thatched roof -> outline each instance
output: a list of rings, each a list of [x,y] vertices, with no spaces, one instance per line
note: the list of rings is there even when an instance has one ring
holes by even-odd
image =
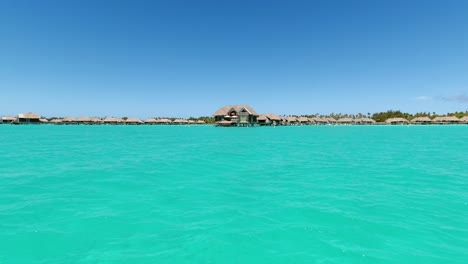
[[[281,121],[282,118],[281,117],[277,115],[272,113],[269,113],[265,115],[271,120],[274,121]]]
[[[460,117],[459,121],[464,123],[468,123],[468,116],[465,116],[461,118]]]
[[[370,118],[361,118],[358,120],[362,123],[372,124],[377,122],[376,121]]]
[[[16,119],[16,117],[10,116],[3,116],[2,119],[4,121],[15,121]]]
[[[125,123],[127,123],[140,124],[145,123],[143,121],[137,118],[128,118],[125,120]]]
[[[270,119],[264,114],[260,115],[257,119],[257,121],[266,121]]]
[[[409,123],[409,121],[407,119],[403,118],[390,118],[386,120],[385,123],[389,124],[394,123]]]
[[[144,121],[146,123],[157,123],[157,120],[154,118],[149,118]]]
[[[92,122],[91,118],[89,117],[80,117],[76,119],[76,121],[81,122]]]
[[[190,124],[194,124],[197,123],[193,120],[188,120],[188,123]]]
[[[122,123],[123,121],[122,119],[113,117],[106,117],[106,118],[102,120],[105,123]]]
[[[292,117],[286,117],[286,120],[291,123],[296,122],[298,122],[298,119],[296,117],[290,116]]]
[[[62,120],[60,119],[53,119],[48,122],[50,123],[57,124],[62,123]]]
[[[453,116],[443,116],[441,117],[437,117],[432,120],[432,122],[436,123],[441,122],[439,123],[454,122],[458,122],[460,121],[457,117]]]
[[[188,123],[188,121],[183,119],[176,119],[172,122],[174,123],[178,123],[179,124],[184,123]]]
[[[279,116],[275,114],[271,113],[266,113],[268,114],[263,114],[258,117],[257,116],[257,121],[265,121],[269,120],[274,121],[278,121],[278,122],[282,120],[283,119]]]
[[[328,121],[327,119],[319,117],[314,117],[310,119],[314,121],[312,122],[321,123],[327,123]]]
[[[426,116],[424,117],[417,117],[412,119],[411,122],[414,123],[428,123],[433,121],[428,117]]]
[[[324,118],[329,122],[331,123],[335,123],[338,121],[332,117],[326,117],[328,118]]]
[[[202,120],[198,120],[197,123],[198,124],[205,124],[206,122]]]
[[[255,116],[259,116],[259,114],[252,108],[248,105],[227,105],[229,106],[225,106],[217,110],[213,115],[216,116],[224,116],[228,115],[231,110],[233,110],[237,112],[240,112],[244,110],[244,109],[250,114]]]
[[[309,120],[307,117],[299,117],[297,120],[302,123],[306,123],[310,121]]]
[[[30,112],[28,113],[19,114],[18,116],[19,118],[30,119],[40,119],[41,117],[40,115],[32,112]]]
[[[75,122],[78,120],[76,118],[72,117],[66,117],[62,119],[62,122]]]
[[[341,118],[339,119],[335,122],[342,123],[354,123],[354,119],[352,118]]]
[[[172,121],[171,120],[166,118],[161,118],[163,119],[159,119],[157,120],[161,123],[172,123]]]
[[[94,117],[90,119],[92,121],[90,122],[97,123],[104,123],[102,122],[104,121],[99,118]]]
[[[41,118],[41,119],[38,120],[43,123],[47,123],[50,122],[46,119]]]

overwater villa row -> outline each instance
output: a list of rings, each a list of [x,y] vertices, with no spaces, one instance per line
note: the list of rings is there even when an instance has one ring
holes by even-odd
[[[410,120],[403,118],[390,118],[383,122],[377,122],[370,118],[365,117],[361,118],[355,118],[347,117],[336,119],[332,117],[328,117],[280,116],[272,113],[262,114],[258,114],[254,109],[247,105],[229,105],[219,109],[214,114],[214,126],[286,126],[309,125],[382,125],[427,124],[468,124],[468,115],[461,118],[453,116],[442,116],[432,119],[428,117],[417,117]],[[64,125],[71,124],[75,125],[79,124],[88,125],[183,125],[202,125],[207,123],[202,120],[173,119],[163,118],[151,118],[144,120],[136,118],[123,118],[107,117],[103,118],[91,117],[76,117],[55,118],[47,119],[38,114],[30,112],[16,116],[3,116],[0,120],[0,124],[47,124]]]
[[[215,125],[220,126],[269,126],[292,125],[319,125],[338,124],[347,125],[360,124],[364,125],[381,124],[393,125],[402,124],[468,124],[468,115],[460,119],[454,116],[437,117],[433,119],[426,117],[417,117],[411,120],[409,120],[402,118],[389,118],[384,122],[378,123],[374,120],[370,118],[353,118],[347,117],[336,119],[332,117],[311,117],[281,116],[271,113],[259,115],[253,108],[248,105],[229,105],[219,109],[213,114],[215,118]]]
[[[31,113],[20,114],[16,117],[12,116],[3,116],[0,121],[0,123],[7,124],[53,124],[60,125],[75,124],[98,125],[102,124],[123,125],[170,125],[184,125],[207,124],[202,120],[197,120],[175,119],[173,120],[165,118],[151,118],[144,120],[136,118],[122,118],[108,117],[104,118],[88,117],[81,117],[77,118],[73,117],[58,118],[48,119],[44,118],[38,114],[30,112]]]

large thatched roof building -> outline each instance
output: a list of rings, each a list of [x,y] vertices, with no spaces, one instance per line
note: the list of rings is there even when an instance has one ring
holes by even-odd
[[[38,114],[31,112],[27,113],[19,114],[18,117],[18,122],[21,123],[40,123],[41,116]]]
[[[226,126],[226,125],[231,126],[235,125],[236,126],[249,126],[253,125],[257,123],[257,118],[259,115],[255,110],[248,105],[229,105],[221,108],[216,111],[213,115],[215,117],[215,121],[217,125]]]

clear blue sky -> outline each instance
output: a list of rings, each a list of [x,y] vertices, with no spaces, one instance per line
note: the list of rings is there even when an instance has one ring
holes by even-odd
[[[154,116],[189,116],[210,115],[218,108],[227,104],[249,104],[259,112],[272,112],[280,114],[332,113],[363,113],[389,110],[445,112],[468,109],[468,1],[393,0],[383,1],[332,1],[212,0],[123,1],[113,0],[42,1],[2,0],[0,4],[0,115],[34,111],[46,116],[131,116],[143,118]]]

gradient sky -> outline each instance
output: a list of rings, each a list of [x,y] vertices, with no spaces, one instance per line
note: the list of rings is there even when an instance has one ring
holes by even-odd
[[[228,104],[249,104],[259,112],[273,112],[279,114],[337,113],[366,113],[392,109],[411,112],[426,111],[441,113],[468,109],[468,1],[415,1],[405,0],[333,1],[211,0],[124,1],[112,0],[41,1],[1,0],[0,5],[0,115],[33,111],[46,116],[127,116],[138,117],[167,116],[182,117],[210,115],[221,106]]]

